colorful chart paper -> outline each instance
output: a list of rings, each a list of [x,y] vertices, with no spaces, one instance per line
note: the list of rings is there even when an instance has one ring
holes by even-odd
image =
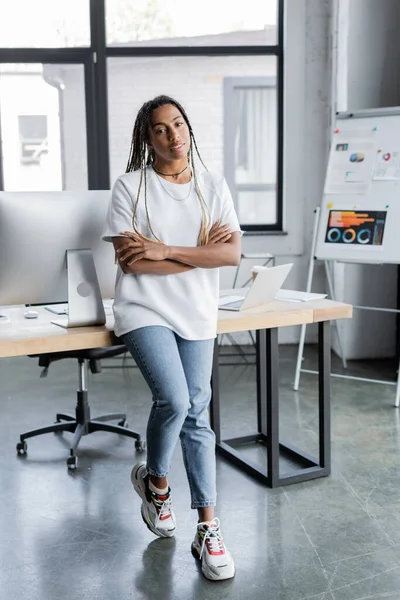
[[[325,243],[334,244],[363,245],[382,246],[386,220],[386,211],[345,210],[344,210],[330,210],[325,239]]]

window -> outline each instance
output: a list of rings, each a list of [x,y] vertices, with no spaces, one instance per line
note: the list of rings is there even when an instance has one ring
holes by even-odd
[[[35,191],[73,189],[87,189],[88,183],[85,114],[85,99],[83,69],[82,65],[53,64],[53,65],[8,63],[0,65],[0,118],[1,164],[3,176],[3,188],[8,191]]]
[[[221,46],[235,45],[240,46],[248,46],[247,33],[254,32],[251,45],[267,45],[276,44],[276,29],[278,0],[250,0],[239,2],[204,0],[190,3],[186,0],[106,0],[107,44],[123,43],[132,46],[144,41],[151,41],[151,45],[164,46],[202,46],[206,45]]]
[[[89,46],[90,39],[89,26],[89,0],[0,0],[0,45],[4,48],[32,48]]]
[[[205,0],[195,3],[182,0],[0,0],[0,189],[15,190],[68,189],[107,189],[125,168],[135,112],[143,101],[163,92],[175,96],[188,110],[202,155],[209,168],[224,173],[231,187],[243,228],[250,231],[282,231],[283,85],[283,0],[248,0],[244,3]],[[226,144],[228,129],[233,141]]]
[[[276,186],[277,156],[277,122],[276,77],[254,78],[249,76],[242,78],[226,78],[224,84],[224,153],[225,175],[235,202],[240,222],[244,227],[264,224],[273,225],[277,220]]]
[[[201,153],[207,166],[224,174],[232,192],[243,229],[250,231],[281,231],[283,224],[282,204],[283,156],[283,0],[250,0],[246,3],[218,2],[209,0],[188,6],[185,0],[138,0],[134,4],[128,0],[106,0],[108,100],[111,182],[125,169],[129,148],[134,116],[143,102],[161,93],[168,94],[180,101],[188,111]]]

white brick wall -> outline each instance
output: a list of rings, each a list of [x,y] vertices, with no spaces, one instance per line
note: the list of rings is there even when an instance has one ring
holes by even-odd
[[[193,57],[118,59],[110,59],[108,65],[110,155],[112,182],[124,171],[129,151],[132,129],[137,112],[142,103],[160,94],[167,94],[178,100],[185,108],[192,124],[200,152],[205,162],[210,169],[223,171],[223,89],[225,77],[275,76],[276,70],[276,61],[274,57],[243,57]]]

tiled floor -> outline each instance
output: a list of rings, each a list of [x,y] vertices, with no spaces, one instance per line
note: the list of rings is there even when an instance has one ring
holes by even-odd
[[[138,499],[134,494],[128,477],[135,457],[131,440],[100,432],[84,438],[80,451],[80,470],[68,475],[65,462],[70,434],[54,435],[28,440],[29,452],[27,458],[16,458],[15,445],[21,432],[53,421],[56,410],[74,410],[78,368],[72,360],[53,365],[47,379],[39,379],[39,370],[33,358],[1,359],[0,364],[1,391],[0,454],[0,600],[323,600],[400,599],[400,412],[393,407],[394,387],[332,379],[333,474],[328,478],[271,490],[254,481],[218,459],[219,509],[225,539],[236,560],[237,574],[233,581],[214,583],[204,580],[189,550],[197,515],[189,507],[189,496],[179,448],[176,452],[170,477],[180,527],[175,540],[156,540],[141,522]],[[295,348],[281,348],[281,436],[313,453],[317,444],[317,377],[303,374],[299,393],[292,392]],[[150,397],[145,385],[136,369],[112,368],[90,378],[93,415],[122,408],[127,411],[131,425],[144,432]],[[224,436],[252,433],[254,429],[255,370],[253,366],[224,366],[221,371]],[[381,378],[394,375],[388,364],[352,365],[352,369],[369,375],[379,366]],[[313,360],[313,349],[308,350],[310,365]]]

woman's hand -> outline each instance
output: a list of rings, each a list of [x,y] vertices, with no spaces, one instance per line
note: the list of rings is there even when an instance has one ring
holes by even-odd
[[[231,237],[231,233],[229,232],[230,226],[228,225],[220,225],[220,219],[213,224],[210,230],[207,245],[218,243],[223,243],[228,241]]]
[[[127,264],[128,266],[142,259],[146,259],[156,261],[164,260],[168,258],[168,246],[159,242],[155,242],[148,240],[137,234],[130,232],[121,232],[121,235],[126,236],[128,239],[120,246],[116,252],[118,257],[118,261]]]

